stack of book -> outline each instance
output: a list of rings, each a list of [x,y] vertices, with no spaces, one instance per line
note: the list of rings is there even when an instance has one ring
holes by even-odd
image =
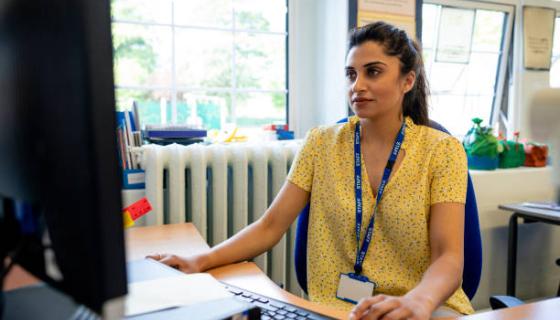
[[[128,189],[143,189],[145,185],[144,171],[140,167],[140,165],[133,151],[134,147],[140,147],[142,144],[142,135],[140,129],[139,119],[136,104],[131,111],[116,111],[117,127],[117,136],[119,160],[123,173],[123,188]]]

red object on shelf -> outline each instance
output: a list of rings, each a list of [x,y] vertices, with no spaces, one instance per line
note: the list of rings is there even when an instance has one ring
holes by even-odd
[[[546,145],[526,144],[524,150],[525,148],[525,153],[526,157],[525,159],[524,166],[531,167],[542,167],[546,166],[547,162],[548,151],[548,147]]]
[[[122,210],[124,212],[128,211],[132,220],[136,220],[147,213],[152,210],[152,207],[146,197],[143,197],[143,198],[139,200],[131,205]]]

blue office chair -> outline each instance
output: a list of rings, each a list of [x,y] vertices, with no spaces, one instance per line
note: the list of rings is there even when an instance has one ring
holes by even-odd
[[[470,300],[473,298],[477,290],[480,281],[482,265],[482,247],[477,205],[473,186],[470,175],[468,175],[468,180],[465,210],[464,254],[464,264],[462,288]],[[309,217],[309,203],[301,212],[298,219],[296,231],[294,256],[296,276],[300,286],[307,294],[307,240]],[[433,128],[450,134],[443,126],[434,121],[430,120],[429,126]],[[338,121],[338,123],[348,122],[347,118]]]

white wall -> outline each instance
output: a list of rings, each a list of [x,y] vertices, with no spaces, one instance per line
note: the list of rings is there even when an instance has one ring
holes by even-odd
[[[289,7],[291,16],[289,28],[290,65],[289,70],[289,87],[290,91],[289,104],[289,118],[290,126],[295,132],[297,138],[303,138],[308,130],[320,124],[333,123],[346,116],[345,87],[344,71],[346,50],[346,40],[348,25],[348,12],[347,1],[335,0],[290,0]]]
[[[481,281],[477,292],[472,302],[476,309],[488,308],[488,298],[492,295],[506,295],[506,282],[508,235],[508,224],[511,213],[498,209],[498,205],[530,201],[552,200],[555,196],[551,181],[551,167],[546,168],[527,168],[505,169],[493,171],[483,171],[471,170],[471,176],[473,180],[479,213],[483,248],[483,267]],[[518,233],[518,246],[517,280],[516,295],[522,299],[532,299],[555,295],[560,281],[560,269],[554,263],[556,259],[560,258],[560,230],[558,226],[540,223],[522,224],[520,219]]]

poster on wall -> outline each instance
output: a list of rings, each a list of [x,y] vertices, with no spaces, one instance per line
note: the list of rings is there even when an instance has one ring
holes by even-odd
[[[475,18],[475,9],[462,9],[447,7],[442,7],[440,16],[440,20],[435,60],[439,62],[469,64],[470,59]]]
[[[554,29],[554,22],[556,13],[554,9],[541,7],[523,6],[523,32],[524,66],[526,69],[549,70],[551,65],[552,44]]]
[[[404,30],[411,38],[416,38],[416,24],[415,20],[416,8],[416,0],[359,0],[358,3],[357,22],[357,26],[360,27],[373,22],[380,21],[384,21]]]
[[[415,8],[416,0],[360,0],[358,9],[371,12],[385,13],[397,15],[401,15],[412,16],[414,17],[415,13]]]

